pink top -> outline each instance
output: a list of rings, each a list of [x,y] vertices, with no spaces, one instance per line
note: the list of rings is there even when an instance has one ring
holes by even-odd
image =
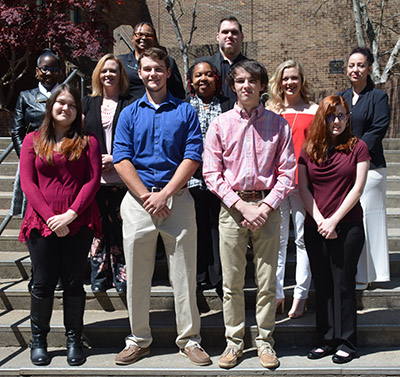
[[[229,208],[240,199],[235,191],[248,190],[272,190],[263,201],[274,209],[278,207],[280,203],[295,187],[295,180],[296,162],[290,127],[282,117],[266,109],[260,103],[250,116],[236,104],[233,109],[220,115],[212,121],[206,135],[203,168],[203,175],[210,190],[221,198],[221,199]]]
[[[48,164],[36,155],[33,148],[33,139],[39,132],[32,132],[25,137],[21,151],[20,168],[21,187],[27,198],[28,203],[26,213],[22,225],[19,237],[20,242],[25,242],[29,237],[32,229],[36,229],[45,237],[51,235],[52,231],[47,227],[46,222],[51,216],[64,213],[69,209],[74,210],[79,216],[68,226],[70,230],[69,236],[76,234],[84,225],[95,231],[96,235],[101,235],[101,225],[98,208],[95,200],[95,196],[100,186],[101,166],[101,153],[99,144],[95,136],[90,136],[88,143],[78,160],[72,162],[59,153],[54,152],[54,166]]]
[[[294,149],[297,162],[298,161],[302,147],[308,134],[308,130],[315,115],[306,113],[300,113],[294,112],[296,113],[287,113],[281,114],[288,122],[291,126]],[[296,185],[298,182],[298,172],[296,169]]]

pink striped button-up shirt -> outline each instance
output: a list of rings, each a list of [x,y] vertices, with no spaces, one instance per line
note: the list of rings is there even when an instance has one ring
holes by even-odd
[[[219,197],[230,208],[240,199],[236,191],[249,190],[253,191],[271,190],[263,201],[275,210],[281,202],[295,187],[296,158],[295,157],[290,126],[284,118],[264,108],[261,102],[258,107],[253,110],[251,116],[236,104],[233,109],[220,115],[212,121],[206,135],[203,165],[203,175],[209,189]]]

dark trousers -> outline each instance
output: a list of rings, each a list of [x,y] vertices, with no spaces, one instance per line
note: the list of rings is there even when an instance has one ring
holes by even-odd
[[[126,279],[125,260],[123,251],[122,228],[122,220],[120,214],[120,207],[122,200],[128,190],[124,187],[114,186],[101,186],[96,196],[96,201],[99,208],[101,218],[103,235],[103,239],[94,238],[91,250],[91,283],[103,283],[107,288],[113,284],[117,288],[126,285]]]
[[[189,190],[193,197],[195,202],[197,230],[197,284],[205,283],[210,284],[215,287],[222,282],[222,273],[219,246],[219,215],[221,204],[220,199],[208,190],[202,190],[199,188],[190,188]]]
[[[328,345],[332,347],[349,353],[355,352],[357,345],[357,315],[355,283],[355,277],[357,270],[357,263],[363,247],[365,236],[362,222],[343,224],[337,226],[338,239],[327,240],[318,233],[317,228],[306,226],[304,234],[305,243],[309,259],[316,292],[316,326],[321,339],[321,345]]]
[[[86,227],[73,236],[57,237],[54,233],[47,237],[42,237],[38,231],[34,229],[31,233],[27,243],[32,263],[32,267],[34,282],[32,293],[39,298],[53,297],[55,287],[60,276],[64,291],[64,296],[84,296],[85,292],[83,286],[84,275],[88,253],[93,239],[93,232]]]

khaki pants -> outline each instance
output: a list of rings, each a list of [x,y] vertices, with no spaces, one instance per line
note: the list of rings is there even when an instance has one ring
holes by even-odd
[[[200,318],[196,302],[196,242],[197,232],[195,218],[194,202],[188,190],[182,189],[170,199],[171,214],[166,218],[158,219],[148,214],[144,209],[141,201],[128,192],[121,203],[121,214],[123,221],[123,241],[126,264],[127,280],[127,300],[131,331],[131,335],[126,338],[126,344],[147,347],[153,342],[149,322],[151,283],[154,270],[157,239],[159,233],[164,242],[169,270],[169,278],[174,292],[177,332],[176,344],[181,348],[200,342]]]
[[[249,236],[249,231],[241,226],[242,215],[235,209],[229,209],[224,204],[221,208],[219,225],[220,233],[220,249],[223,277],[223,308],[225,328],[225,334],[227,341],[227,346],[239,349],[244,349],[245,319],[244,285],[246,268],[246,255]],[[268,220],[264,226],[257,231],[251,232],[251,236],[254,254],[255,278],[258,289],[256,300],[256,318],[258,329],[256,340],[257,348],[269,343],[272,347],[274,343],[272,336],[275,326],[276,301],[275,297],[277,260],[279,247],[280,223],[280,213],[278,209],[270,213]]]

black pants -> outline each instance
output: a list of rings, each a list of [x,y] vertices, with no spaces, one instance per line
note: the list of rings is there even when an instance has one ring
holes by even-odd
[[[27,243],[32,263],[32,267],[34,282],[32,293],[39,298],[53,297],[55,287],[60,276],[64,291],[64,296],[84,296],[85,292],[83,286],[84,275],[88,254],[93,237],[93,232],[85,227],[73,236],[57,237],[54,233],[47,237],[42,237],[38,231],[34,229],[31,233]]]
[[[321,236],[314,227],[305,226],[304,239],[309,259],[316,292],[316,326],[321,339],[321,345],[328,345],[337,349],[350,353],[355,351],[357,346],[357,315],[355,283],[355,277],[357,270],[357,263],[363,247],[365,236],[362,222],[344,224],[337,227],[338,239],[328,240]]]
[[[125,260],[123,251],[122,220],[120,216],[120,205],[127,191],[126,187],[110,186],[101,186],[96,195],[96,199],[99,209],[101,218],[103,235],[103,239],[94,239],[91,250],[91,283],[103,283],[107,288],[113,284],[117,288],[126,284],[126,279]]]
[[[219,214],[221,205],[219,198],[208,190],[202,190],[198,188],[190,188],[190,192],[194,198],[196,213],[196,221],[198,230],[197,235],[197,284],[206,283],[210,284],[215,287],[222,282],[222,273],[219,248]]]

